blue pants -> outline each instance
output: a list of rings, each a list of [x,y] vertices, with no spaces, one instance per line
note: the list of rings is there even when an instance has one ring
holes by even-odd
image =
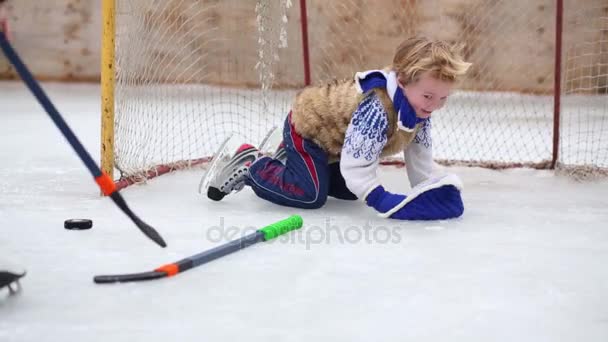
[[[283,141],[287,157],[285,163],[269,157],[264,157],[257,160],[250,166],[249,177],[246,182],[259,197],[280,205],[308,209],[321,208],[325,203],[328,196],[349,200],[354,200],[358,198],[348,190],[339,168],[339,163],[328,164],[328,155],[322,148],[313,142],[300,136],[295,130],[291,121],[291,112],[285,122],[283,133]]]

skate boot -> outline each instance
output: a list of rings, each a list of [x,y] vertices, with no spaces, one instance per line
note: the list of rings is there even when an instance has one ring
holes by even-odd
[[[215,178],[211,180],[207,192],[208,198],[215,201],[219,201],[232,192],[238,192],[244,188],[246,178],[249,172],[249,166],[259,157],[259,150],[253,146],[248,144],[243,144],[238,149],[234,155],[224,167],[219,172]]]
[[[10,290],[8,292],[12,294],[16,292],[20,289],[19,279],[25,276],[25,271],[19,271],[21,272],[10,270],[12,271],[4,270],[0,270],[0,289],[6,287]]]

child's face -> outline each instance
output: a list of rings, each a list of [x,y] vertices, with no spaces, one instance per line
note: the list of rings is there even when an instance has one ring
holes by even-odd
[[[428,72],[424,72],[417,81],[404,86],[399,83],[399,87],[403,90],[405,95],[415,111],[418,118],[426,119],[430,117],[433,111],[442,108],[451,92],[454,84],[451,82],[440,80],[431,76]]]

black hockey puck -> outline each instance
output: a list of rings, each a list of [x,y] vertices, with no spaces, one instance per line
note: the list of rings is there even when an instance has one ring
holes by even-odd
[[[71,230],[84,230],[92,228],[93,222],[92,224],[92,220],[88,219],[69,219],[64,222],[64,228]]]
[[[217,188],[215,187],[209,187],[207,193],[208,198],[215,201],[219,201],[222,200],[225,195],[225,193],[224,193]]]

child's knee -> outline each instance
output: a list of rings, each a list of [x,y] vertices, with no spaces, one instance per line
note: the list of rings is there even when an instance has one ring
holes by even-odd
[[[327,195],[326,193],[323,197],[320,193],[316,198],[314,198],[309,201],[303,202],[301,206],[304,209],[318,209],[324,206],[327,200]]]

